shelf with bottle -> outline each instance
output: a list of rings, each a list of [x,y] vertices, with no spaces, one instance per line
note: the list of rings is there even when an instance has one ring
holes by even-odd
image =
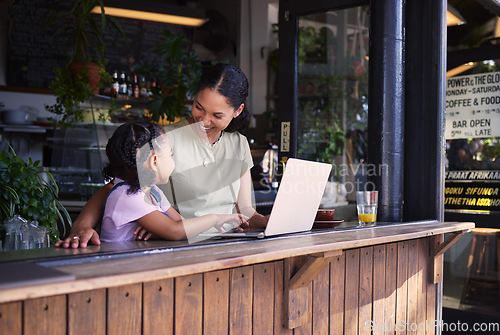
[[[151,100],[153,94],[152,90],[154,90],[158,87],[156,78],[146,78],[146,76],[135,73],[127,73],[123,71],[114,70],[112,78],[113,77],[111,85],[103,90],[102,95],[114,97],[119,100],[129,101],[141,103],[146,103]]]

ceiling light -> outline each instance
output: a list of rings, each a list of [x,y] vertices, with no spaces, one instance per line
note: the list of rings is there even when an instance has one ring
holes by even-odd
[[[200,26],[207,21],[204,10],[191,8],[144,2],[118,1],[104,1],[104,10],[106,15],[142,20],[167,23],[179,25],[194,26]],[[101,14],[101,6],[97,6],[91,12]]]
[[[477,62],[469,62],[454,68],[446,72],[446,76],[447,78],[455,76],[472,68],[476,66],[477,64]]]
[[[466,22],[465,20],[459,12],[455,8],[448,4],[447,11],[447,26],[452,26],[465,24]]]

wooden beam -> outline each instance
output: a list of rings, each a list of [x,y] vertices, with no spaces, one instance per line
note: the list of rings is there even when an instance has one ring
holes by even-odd
[[[311,255],[308,260],[290,280],[289,283],[289,289],[294,289],[308,285],[325,267],[329,265],[329,264],[333,258],[342,254],[342,250],[334,250],[328,252],[317,254]]]
[[[452,233],[446,240],[435,249],[434,254],[434,258],[435,258],[443,254],[466,233],[470,232],[470,229],[466,229],[468,230],[464,230],[457,232]]]
[[[430,280],[433,284],[437,284],[443,280],[443,265],[444,259],[443,254],[434,257],[434,251],[437,250],[444,241],[444,234],[435,235],[430,237],[429,242],[429,259],[431,267],[431,271],[429,273],[431,277]]]
[[[306,257],[300,256],[299,257],[287,258],[284,261],[284,272],[283,311],[284,313],[283,326],[289,329],[293,329],[308,322],[309,318],[307,311],[310,299],[312,299],[309,293],[308,286],[301,287],[297,289],[289,289],[289,282],[292,275],[300,265]]]
[[[441,282],[443,279],[443,270],[444,252],[448,250],[456,241],[466,233],[470,231],[470,229],[466,229],[455,232],[444,241],[444,234],[434,236],[431,240],[431,246],[430,253],[432,264],[433,264],[432,281],[435,284]]]
[[[283,300],[285,316],[284,322],[284,326],[289,329],[294,329],[308,322],[309,313],[307,311],[311,297],[308,288],[311,283],[324,268],[329,265],[333,258],[342,254],[342,250],[332,250],[313,254],[307,257],[298,257],[285,259],[284,274],[284,295]]]

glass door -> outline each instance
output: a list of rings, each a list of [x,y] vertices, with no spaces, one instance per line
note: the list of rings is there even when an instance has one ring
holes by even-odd
[[[341,164],[359,163],[365,161],[367,116],[368,110],[368,63],[369,23],[368,6],[359,7],[302,16],[299,19],[298,48],[298,110],[297,157],[310,160]]]
[[[285,9],[285,20],[280,23],[280,33],[284,30],[284,39],[293,34],[296,43],[283,43],[280,36],[280,52],[288,53],[287,47],[294,48],[294,60],[280,58],[280,98],[278,107],[282,129],[281,140],[280,157],[295,157],[332,164],[332,172],[322,203],[323,207],[339,207],[355,200],[355,191],[367,182],[363,164],[366,160],[367,148],[368,105],[369,31],[370,23],[369,6],[354,0],[338,9],[325,7],[318,2],[313,3],[318,3],[316,11],[313,4],[304,9],[290,7],[290,13]],[[290,69],[296,68],[295,73],[285,72],[281,66],[282,61],[287,62]],[[286,120],[290,122],[289,147],[287,147],[287,126]],[[282,99],[282,96],[290,96],[288,92],[293,93],[293,98]]]

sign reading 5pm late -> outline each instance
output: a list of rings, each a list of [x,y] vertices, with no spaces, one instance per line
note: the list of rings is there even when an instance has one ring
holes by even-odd
[[[446,139],[500,137],[500,72],[492,72],[479,74],[453,77],[447,79],[446,100],[446,124],[445,133]]]

